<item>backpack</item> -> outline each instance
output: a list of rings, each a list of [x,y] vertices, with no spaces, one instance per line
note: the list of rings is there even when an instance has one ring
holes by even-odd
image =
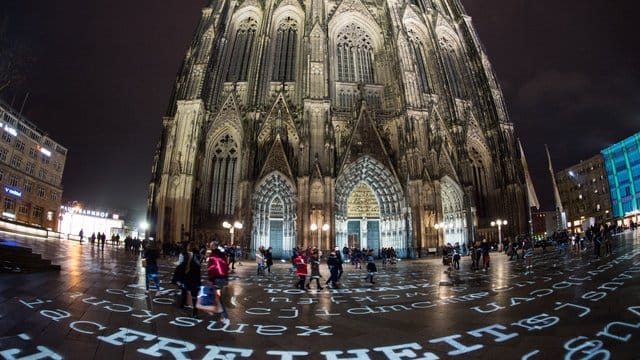
[[[210,281],[217,278],[224,278],[228,277],[229,271],[229,264],[224,258],[216,256],[211,256],[209,260],[210,264],[208,267],[208,277]]]

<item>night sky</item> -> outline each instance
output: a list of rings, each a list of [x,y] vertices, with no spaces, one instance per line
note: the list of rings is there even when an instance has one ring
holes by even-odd
[[[128,211],[127,219],[140,219],[144,214],[153,153],[160,134],[162,117],[167,107],[175,77],[199,19],[204,0],[123,1],[87,0],[44,1],[38,0],[0,0],[0,21],[5,20],[5,37],[26,49],[25,56],[33,59],[23,82],[0,93],[0,97],[19,109],[28,93],[23,113],[56,141],[69,149],[63,180],[63,202],[77,200],[92,208]],[[509,114],[524,148],[542,209],[553,209],[553,197],[543,144],[548,143],[555,169],[559,170],[595,155],[599,150],[640,130],[640,56],[637,37],[636,16],[640,11],[640,4],[634,1],[556,0],[462,0],[492,63],[504,93]]]

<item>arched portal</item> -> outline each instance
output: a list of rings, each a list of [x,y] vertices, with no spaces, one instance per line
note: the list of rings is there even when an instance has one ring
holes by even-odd
[[[410,219],[406,219],[404,211],[405,207],[403,191],[395,175],[378,161],[368,156],[363,156],[345,168],[338,177],[336,181],[336,215],[335,219],[336,239],[336,246],[342,247],[346,245],[353,246],[357,244],[348,243],[350,234],[352,241],[356,239],[352,236],[359,234],[359,247],[373,248],[376,253],[381,247],[393,247],[399,256],[405,256],[407,249],[407,224]],[[367,201],[368,208],[356,211],[354,204],[358,201]]]
[[[441,179],[441,189],[442,209],[444,228],[444,244],[449,243],[453,245],[457,243],[461,245],[466,243],[467,237],[466,226],[467,228],[464,206],[462,190],[450,177],[446,176]]]
[[[274,258],[287,258],[291,256],[291,251],[295,246],[296,194],[293,184],[278,172],[273,172],[263,178],[261,182],[256,185],[253,200],[253,217],[252,248],[256,249],[263,245],[265,248],[272,247]]]
[[[361,181],[354,187],[349,196],[347,202],[347,243],[350,248],[363,248],[380,249],[380,238],[379,234],[380,222],[380,209],[377,198],[369,185],[365,182]]]

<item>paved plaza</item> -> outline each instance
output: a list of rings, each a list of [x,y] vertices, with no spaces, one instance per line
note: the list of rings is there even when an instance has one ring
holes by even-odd
[[[2,238],[30,248],[63,267],[60,272],[0,274],[0,359],[172,359],[453,359],[640,359],[640,231],[624,233],[615,237],[613,255],[596,259],[591,253],[561,255],[552,247],[546,255],[536,248],[533,274],[526,274],[521,260],[510,261],[503,253],[493,253],[490,271],[470,271],[470,258],[463,258],[460,269],[448,273],[440,258],[432,257],[400,262],[384,269],[379,261],[374,285],[364,281],[365,271],[346,265],[340,288],[304,291],[293,288],[296,278],[288,273],[288,263],[277,263],[270,276],[256,276],[256,264],[250,260],[237,267],[224,296],[231,319],[231,324],[221,323],[219,316],[202,313],[192,319],[190,309],[179,309],[177,291],[170,281],[175,259],[161,260],[162,293],[158,296],[145,295],[144,274],[140,259],[108,245],[104,250],[74,241],[30,239],[2,233]],[[329,273],[324,262],[321,267],[325,281]]]

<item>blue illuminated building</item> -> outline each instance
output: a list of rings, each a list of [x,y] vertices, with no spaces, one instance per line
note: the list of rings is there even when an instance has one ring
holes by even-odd
[[[640,132],[639,132],[601,151],[603,156],[607,173],[613,212],[615,218],[626,218],[637,222],[640,214]]]

